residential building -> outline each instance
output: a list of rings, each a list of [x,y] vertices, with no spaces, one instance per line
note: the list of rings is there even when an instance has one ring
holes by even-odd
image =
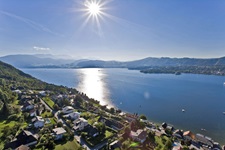
[[[55,140],[57,140],[62,139],[63,135],[67,132],[66,131],[64,128],[60,127],[58,128],[53,129],[54,134],[53,132],[53,134],[55,138]]]
[[[34,109],[34,105],[29,101],[26,101],[23,106],[23,108],[22,110],[26,111],[24,110],[29,110]]]
[[[17,146],[16,150],[31,150],[28,146],[24,145],[22,145],[18,147]]]
[[[83,130],[87,125],[88,127],[88,121],[87,120],[83,118],[80,118],[76,120],[72,123],[74,123],[74,127],[72,128],[76,131],[77,130]]]
[[[138,115],[136,114],[132,114],[126,113],[125,115],[125,119],[129,121],[130,122],[134,121],[138,119]]]
[[[190,141],[195,139],[195,135],[190,131],[185,131],[183,134],[184,139]]]
[[[62,112],[65,114],[68,114],[74,112],[74,111],[73,107],[69,106],[66,106],[62,108]]]
[[[183,132],[180,130],[178,129],[174,131],[173,136],[179,139],[183,139]]]
[[[213,147],[213,142],[211,138],[209,137],[207,137],[201,134],[196,134],[195,138],[196,138],[197,141],[203,145],[207,145],[208,146]]]
[[[45,120],[40,116],[36,116],[36,119],[34,123],[34,127],[37,128],[42,128],[44,126],[45,122]]]
[[[109,149],[112,150],[117,149],[115,148],[120,148],[121,146],[121,142],[118,140],[117,140],[113,142],[109,145]]]
[[[124,126],[124,125],[115,120],[105,118],[101,116],[98,120],[100,122],[105,123],[105,125],[116,130],[122,130]]]
[[[95,137],[99,135],[99,132],[97,128],[93,126],[89,125],[87,131],[88,129],[88,135],[91,137]]]
[[[138,129],[136,132],[132,131],[131,130],[131,134],[130,134],[132,139],[138,141],[142,143],[146,140],[147,132],[146,131],[142,129]]]
[[[75,120],[80,118],[80,113],[78,112],[73,112],[71,113],[70,113],[66,115],[63,116],[67,118],[68,118],[72,120]]]
[[[29,115],[32,117],[38,116],[37,115],[36,111],[37,110],[33,109],[29,111]]]
[[[24,130],[18,134],[14,140],[9,143],[5,145],[4,149],[15,149],[20,147],[21,148],[20,146],[22,145],[28,146],[32,146],[37,144],[38,138],[29,131],[25,130]],[[25,146],[22,146],[22,147],[23,148]]]

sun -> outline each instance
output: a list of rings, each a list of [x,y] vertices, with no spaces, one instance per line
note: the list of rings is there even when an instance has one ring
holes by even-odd
[[[101,6],[96,3],[93,2],[89,4],[88,9],[88,10],[91,15],[98,15],[100,13],[100,9],[102,9],[99,7]]]
[[[87,7],[87,11],[90,15],[95,16],[97,16],[101,14],[101,5],[95,1],[90,1],[86,3],[85,6]]]

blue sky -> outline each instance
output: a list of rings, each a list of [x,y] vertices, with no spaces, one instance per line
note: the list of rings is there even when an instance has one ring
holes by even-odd
[[[127,0],[102,0],[103,5],[102,8],[103,15],[98,16],[99,26],[92,16],[87,22],[88,12],[82,9],[86,9],[85,0],[34,0],[0,0],[0,56],[11,54],[43,54],[68,55],[77,58],[91,58],[107,60],[129,60],[138,59],[146,57],[194,57],[200,58],[219,57],[225,56],[225,0]]]

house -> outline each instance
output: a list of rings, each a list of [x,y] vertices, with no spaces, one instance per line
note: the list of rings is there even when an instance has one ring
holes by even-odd
[[[88,135],[91,137],[95,137],[99,135],[99,132],[97,128],[93,126],[89,125],[87,131],[88,129]]]
[[[21,91],[17,89],[18,90],[14,90],[11,92],[14,92],[18,94],[19,94],[23,93]]]
[[[209,137],[207,137],[201,134],[196,134],[195,139],[196,137],[196,139],[200,144],[205,145],[212,147],[213,147],[213,142],[211,138]]]
[[[62,112],[65,114],[68,114],[74,112],[74,111],[73,107],[69,106],[66,106],[62,108]]]
[[[29,111],[29,115],[32,117],[38,116],[37,115],[36,111],[37,110],[33,109]]]
[[[117,149],[115,148],[120,148],[121,146],[121,142],[117,140],[113,142],[109,145],[109,149],[112,150]]]
[[[125,119],[129,121],[130,122],[134,121],[138,119],[138,115],[136,114],[132,114],[126,113],[125,115]]]
[[[183,139],[183,132],[180,130],[178,129],[173,132],[173,136],[179,139]]]
[[[4,149],[9,149],[24,148],[25,146],[29,146],[33,146],[37,144],[38,138],[29,131],[25,130],[21,130],[23,131],[19,133],[14,140],[9,143],[5,145]],[[20,146],[22,145],[26,145],[24,146]]]
[[[168,125],[167,124],[166,122],[163,122],[161,126],[165,129],[166,129]]]
[[[36,111],[37,116],[38,115],[41,115],[44,110],[44,109],[43,105],[38,105],[38,107]]]
[[[70,113],[66,115],[63,116],[67,118],[68,118],[72,120],[76,120],[76,119],[80,118],[80,113],[78,112],[74,112]]]
[[[17,146],[16,150],[31,150],[28,146],[24,145],[22,145],[18,147]]]
[[[191,146],[190,144],[189,149],[199,150],[203,150],[203,149],[199,143],[196,142],[198,141],[191,141]]]
[[[171,149],[174,150],[182,150],[182,146],[178,145],[176,146],[175,146]]]
[[[67,132],[66,131],[64,128],[60,127],[58,128],[53,129],[54,134],[53,132],[53,134],[55,138],[55,140],[57,140],[62,139],[63,135]]]
[[[72,106],[74,103],[74,99],[70,99],[69,101]]]
[[[190,131],[185,131],[183,134],[184,139],[190,141],[195,139],[195,135]]]
[[[72,123],[74,123],[74,127],[72,128],[76,131],[77,130],[83,130],[87,125],[88,127],[88,121],[87,120],[83,118],[80,118],[76,120]]]
[[[131,130],[131,134],[130,134],[132,139],[138,141],[142,143],[146,140],[147,132],[146,131],[142,129],[138,129],[136,132],[132,131]]]
[[[47,92],[45,91],[41,91],[38,93],[42,96],[46,96],[47,94]]]
[[[124,126],[124,125],[115,120],[109,119],[107,119],[101,116],[98,120],[100,122],[105,123],[105,125],[116,130],[122,130]]]
[[[34,105],[29,101],[26,101],[23,106],[22,110],[25,110],[23,111],[28,110],[34,109]]]
[[[36,116],[36,119],[34,123],[34,127],[36,128],[40,128],[44,126],[45,122],[45,120],[40,116]]]
[[[174,127],[171,125],[167,125],[166,130],[171,131],[171,132],[174,131]]]
[[[26,94],[24,95],[22,95],[20,99],[23,101],[28,101],[32,100],[31,96],[29,96]]]

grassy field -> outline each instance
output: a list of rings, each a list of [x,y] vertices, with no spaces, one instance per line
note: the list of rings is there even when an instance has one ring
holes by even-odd
[[[159,137],[155,136],[155,141],[158,146],[154,149],[158,150],[161,149],[165,149],[165,145],[167,140],[169,140],[169,138],[165,136]]]
[[[74,149],[78,150],[80,147],[80,146],[75,139],[72,141],[68,141],[67,143],[63,144],[59,144],[55,146],[55,150],[64,150],[62,149],[71,150],[76,150]]]
[[[47,111],[46,111],[40,115],[44,118],[49,118],[53,117],[52,113]]]
[[[106,130],[105,134],[105,138],[108,138],[113,135],[113,133],[107,130]]]
[[[16,122],[14,121],[7,122],[5,119],[4,121],[0,121],[0,135],[1,137],[1,132],[4,128],[5,127],[7,126],[12,127],[14,126]]]
[[[53,119],[55,118],[50,118],[51,123],[53,124],[57,124],[57,122]]]
[[[97,136],[93,138],[86,138],[86,141],[92,146],[94,146],[107,139],[107,138],[111,138],[109,137],[113,136],[113,133],[107,130],[106,129],[105,134],[102,134]]]
[[[5,129],[3,128],[7,126],[12,127],[14,126],[16,122],[15,121],[7,122],[5,121],[7,120],[2,120],[4,121],[0,121],[0,138],[2,135],[2,130]],[[0,141],[0,149],[3,149],[4,145],[4,143]]]
[[[53,109],[54,102],[48,97],[44,97],[43,100]]]

